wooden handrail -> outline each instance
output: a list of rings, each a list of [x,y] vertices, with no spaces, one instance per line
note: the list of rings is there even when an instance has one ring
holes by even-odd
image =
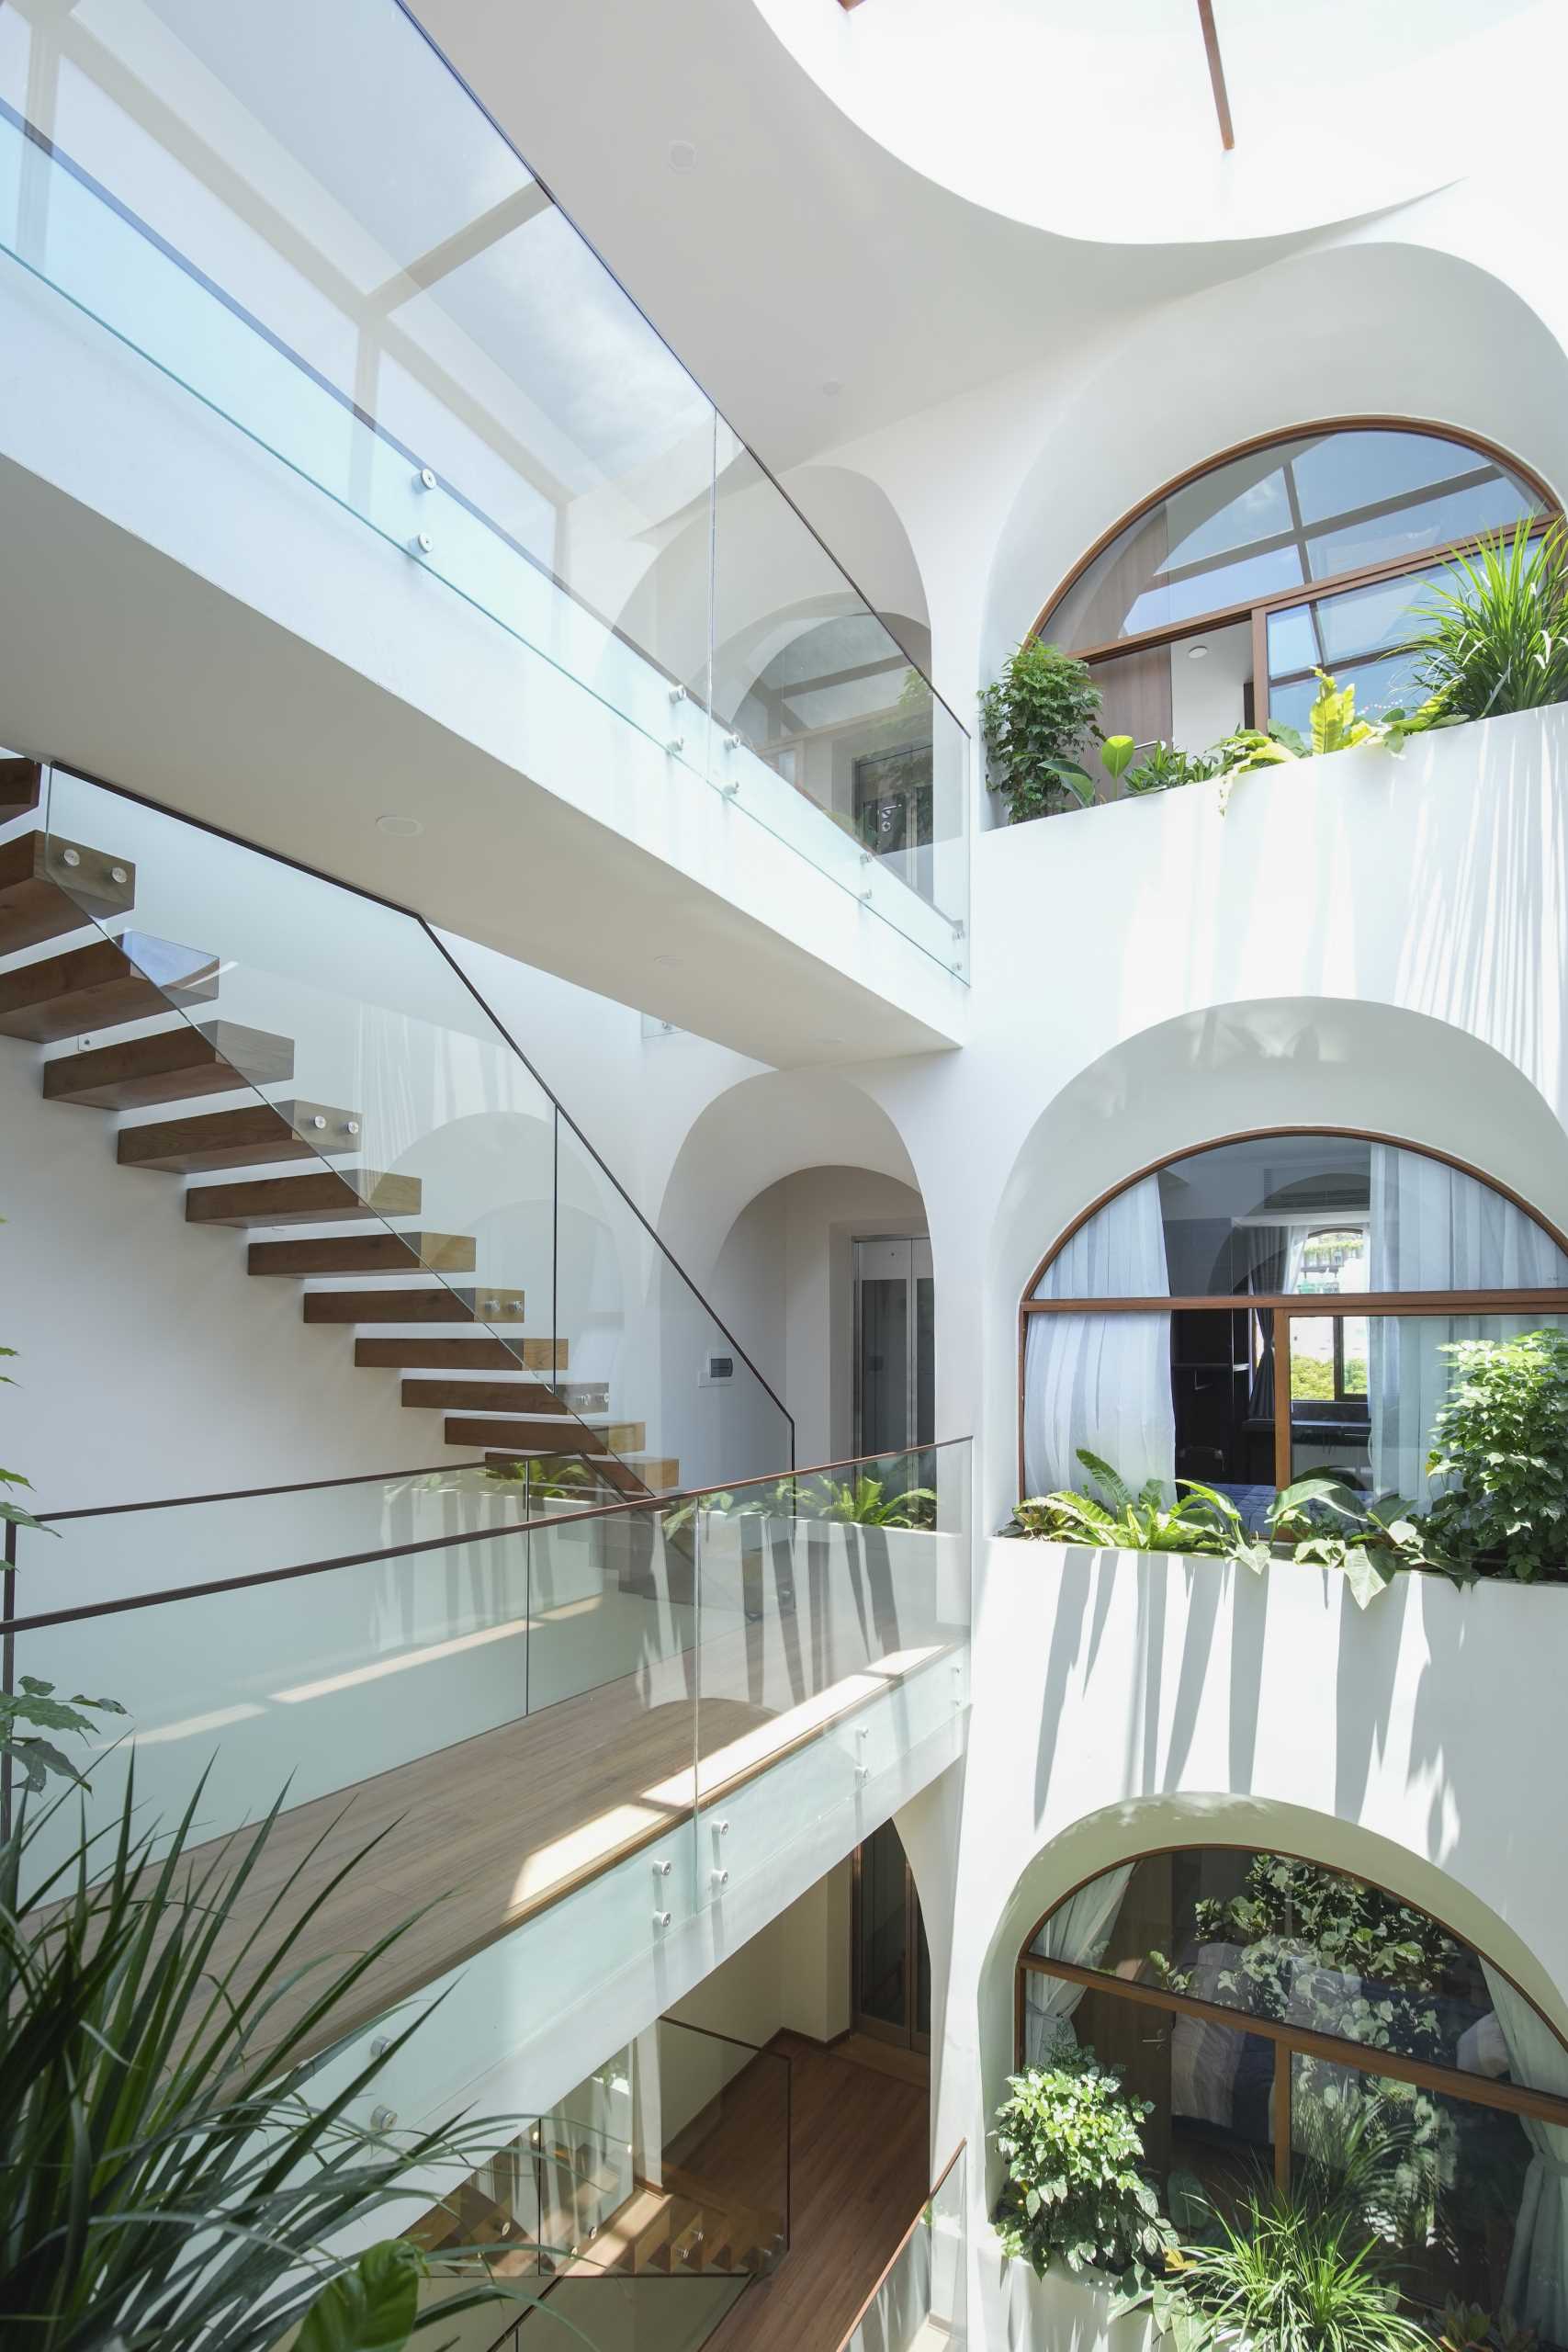
[[[840,2342],[838,2352],[847,2352],[856,2333],[879,2296],[920,2224],[927,2208],[933,2203],[966,2149],[966,2139],[961,2139],[940,2175],[922,2199],[920,2208],[902,2235],[897,2245],[860,2307]]]
[[[754,1487],[786,1487],[826,1474],[971,1443],[966,1436],[887,1453],[852,1457],[800,1470],[777,1471],[698,1489],[678,1489],[498,1526],[446,1532],[401,1544],[272,1570],[116,1598],[79,1607],[0,1620],[0,1637],[222,1592],[279,1583],[324,1573],[518,1535],[527,1536],[562,1527],[579,1528],[590,1521],[642,1512],[663,1513],[674,1508]],[[235,1498],[194,1496],[175,1498],[165,1507],[173,1509],[205,1500],[243,1499],[300,1488],[255,1489]],[[15,1524],[6,1526],[6,1570],[15,1574]],[[118,1510],[159,1509],[156,1503],[102,1508],[102,1516]],[[39,1523],[50,1525],[50,1515],[39,1514]],[[61,1519],[91,1514],[62,1513]]]

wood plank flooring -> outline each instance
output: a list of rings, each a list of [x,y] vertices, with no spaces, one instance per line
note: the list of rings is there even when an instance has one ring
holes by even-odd
[[[711,2337],[704,2352],[835,2352],[923,2201],[929,2187],[929,2094],[922,2086],[856,2063],[798,2035],[784,2031],[769,2045],[792,2060],[792,2201],[790,2250],[773,2275],[750,2286]]]
[[[694,1715],[688,1696],[651,1704],[642,1674],[629,1675],[282,1814],[243,1892],[218,1957],[226,1959],[299,1872],[266,1936],[267,1948],[317,1899],[325,1896],[295,1949],[294,1962],[361,1954],[400,1919],[413,1924],[367,1972],[308,2049],[324,2045],[375,2018],[626,1855],[678,1834],[689,1823],[696,1782],[705,1801],[761,1771],[940,1653],[936,1648],[894,1653],[780,1713],[737,1698],[704,1696],[700,1711],[701,1759],[694,1766]],[[704,1645],[704,1677],[734,1690],[761,1687],[748,1677],[749,1654],[765,1634],[752,1626],[725,1643]],[[278,2034],[321,1994],[321,1970],[314,1970],[272,2010],[268,2030]],[[191,1850],[197,1869],[224,1852],[236,1860],[247,1833],[241,1829]],[[375,1851],[336,1887],[330,1885],[351,1854],[376,1839]],[[681,1690],[681,1659],[661,1662],[660,1688]]]

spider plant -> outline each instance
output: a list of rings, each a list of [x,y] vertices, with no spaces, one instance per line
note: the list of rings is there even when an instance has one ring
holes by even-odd
[[[0,1841],[0,2075],[7,2089],[0,2122],[0,2337],[44,2352],[260,2352],[301,2321],[300,2352],[395,2352],[414,2331],[522,2290],[473,2275],[439,2307],[416,2311],[421,2280],[475,2259],[473,2248],[430,2256],[390,2235],[354,2260],[327,2251],[330,2237],[401,2203],[405,2218],[428,2200],[407,2185],[423,2167],[455,2165],[466,2175],[512,2132],[500,2119],[458,2119],[393,2140],[349,2120],[428,2009],[328,2097],[308,2091],[322,2034],[412,1922],[397,1925],[345,1963],[303,1960],[300,1940],[331,1895],[375,1850],[370,1838],[307,1902],[300,1883],[320,1845],[258,1904],[277,1805],[211,1860],[187,1850],[206,1776],[170,1836],[138,1824],[130,1773],[118,1826],[81,1834],[62,1860],[43,1860],[44,1835],[73,1799],[65,1792]],[[288,2023],[278,2005],[309,1990]]]
[[[1368,2219],[1398,2164],[1404,2143],[1375,2109],[1368,2109],[1343,2132],[1333,2168],[1307,2157],[1296,2184],[1285,2190],[1259,2174],[1233,2211],[1212,2205],[1213,2230],[1210,2242],[1183,2248],[1174,2283],[1156,2283],[1147,2299],[1179,2352],[1236,2347],[1236,2352],[1432,2352],[1429,2334],[1398,2309],[1393,2255]]]
[[[1456,558],[1416,616],[1425,628],[1415,645],[1418,678],[1459,717],[1472,718],[1533,708],[1568,699],[1568,535],[1559,523],[1533,539],[1527,522],[1512,532],[1483,540],[1473,555]]]

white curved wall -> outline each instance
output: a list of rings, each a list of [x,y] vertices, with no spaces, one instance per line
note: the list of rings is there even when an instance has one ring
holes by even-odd
[[[1100,1192],[1166,1152],[1243,1129],[1293,1124],[1362,1126],[1448,1151],[1502,1177],[1560,1225],[1568,1221],[1568,709],[1460,728],[1416,741],[1402,758],[1356,752],[1241,781],[1224,818],[1210,786],[992,832],[977,845],[975,1039],[963,1055],[856,1073],[901,1133],[929,1216],[939,1285],[938,1433],[981,1435],[976,1508],[982,1526],[1000,1523],[1015,1495],[1017,1303],[1031,1270],[1069,1218]]]
[[[937,1984],[932,2151],[942,2162],[961,2136],[980,2150],[1012,2059],[1013,1962],[1037,1917],[1088,1874],[1151,1847],[1176,1842],[1275,1845],[1370,1876],[1431,1911],[1511,1972],[1560,2027],[1568,2030],[1568,1879],[1557,1865],[1560,1800],[1541,1750],[1557,1718],[1568,1591],[1486,1584],[1461,1593],[1435,1577],[1405,1577],[1361,1613],[1338,1576],[1280,1564],[1260,1577],[1213,1563],[996,1540],[981,1547],[971,1669],[974,1698],[966,1758],[897,1817],[920,1890]],[[984,2223],[1000,2178],[991,2150],[970,2168],[977,2342],[1027,2352],[1094,2340],[1104,2319],[1091,2296],[1071,2309],[998,2261]]]

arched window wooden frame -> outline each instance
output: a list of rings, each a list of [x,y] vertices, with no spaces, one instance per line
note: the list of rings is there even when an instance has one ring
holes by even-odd
[[[1038,1299],[1032,1295],[1044,1273],[1077,1232],[1114,1198],[1176,1162],[1236,1144],[1303,1136],[1364,1141],[1421,1155],[1469,1176],[1518,1208],[1568,1257],[1568,1237],[1521,1195],[1484,1170],[1436,1148],[1364,1128],[1310,1124],[1245,1130],[1180,1146],[1133,1171],[1092,1200],[1059,1234],[1032,1272],[1020,1304],[1018,1340],[1018,1478],[1020,1498],[1025,1494],[1024,1430],[1026,1340],[1031,1316],[1202,1311],[1231,1314],[1241,1305],[1252,1312],[1272,1312],[1275,1379],[1274,1486],[1281,1489],[1292,1482],[1290,1325],[1292,1319],[1342,1321],[1348,1317],[1513,1313],[1568,1315],[1568,1290],[1484,1290],[1383,1293],[1266,1294]]]
[[[1050,619],[1093,564],[1117,538],[1169,497],[1235,460],[1301,439],[1356,432],[1399,433],[1435,437],[1476,453],[1477,457],[1518,477],[1536,494],[1543,511],[1532,527],[1534,537],[1562,516],[1554,492],[1534,469],[1501,447],[1471,431],[1436,421],[1393,416],[1360,415],[1329,418],[1277,428],[1235,443],[1168,481],[1128,510],[1088,548],[1041,609],[1028,634],[1032,639],[1045,637]],[[1104,642],[1066,645],[1063,649],[1091,665],[1148,651],[1245,622],[1250,627],[1255,723],[1259,729],[1269,725],[1269,615],[1427,569],[1455,556],[1475,551],[1482,538],[1472,535],[1406,555],[1300,583]]]
[[[1080,1891],[1111,1869],[1191,1851],[1267,1853],[1329,1871],[1421,1912],[1455,1942],[1470,1950],[1479,1949],[1426,1905],[1373,1880],[1276,1844],[1260,1848],[1231,1839],[1172,1842],[1140,1850],[1087,1874],[1048,1906],[1023,1938],[1015,1972],[1014,2072],[1025,2071],[1025,1984],[1030,1973],[1063,1979],[1100,1995],[1267,2040],[1274,2046],[1274,2147],[1277,2181],[1282,2189],[1290,2188],[1292,2060],[1297,2054],[1410,2084],[1443,2096],[1568,2128],[1568,2098],[1388,2052],[1116,1974],[1037,1955],[1030,1949],[1048,1921]],[[1546,2013],[1512,1974],[1483,1953],[1487,1964],[1508,1983],[1565,2049],[1568,2043]]]

